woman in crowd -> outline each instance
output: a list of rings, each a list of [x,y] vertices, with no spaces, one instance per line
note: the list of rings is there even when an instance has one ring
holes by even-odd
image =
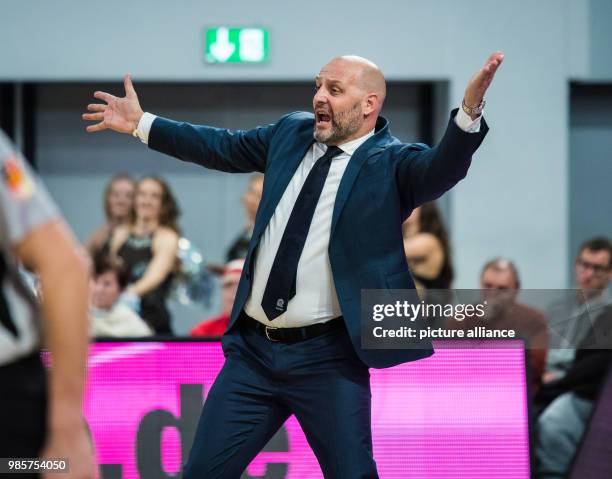
[[[179,210],[175,199],[167,184],[160,177],[148,176],[139,181],[136,188],[133,219],[130,223],[116,228],[111,239],[111,253],[122,260],[129,273],[129,285],[122,297],[123,302],[133,305],[134,309],[139,310],[141,316],[154,330],[156,334],[171,334],[170,316],[165,303],[170,290],[177,258],[179,231],[177,224]]]
[[[106,219],[106,223],[97,228],[86,243],[86,247],[92,258],[108,256],[110,248],[110,242],[114,229],[119,226],[129,223],[132,213],[134,194],[136,186],[134,181],[128,174],[120,174],[113,177],[106,186],[104,194],[104,207]]]
[[[454,274],[451,259],[450,246],[447,231],[443,223],[441,215],[434,202],[429,202],[415,209],[403,225],[403,232],[405,253],[415,281],[419,289],[450,289]]]
[[[151,336],[154,332],[134,311],[125,304],[118,301],[121,294],[127,286],[129,277],[125,266],[114,261],[107,257],[98,256],[95,261],[90,290],[90,335],[94,337],[138,337]]]

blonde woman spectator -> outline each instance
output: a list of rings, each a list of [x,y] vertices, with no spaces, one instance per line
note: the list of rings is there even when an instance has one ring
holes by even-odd
[[[98,256],[107,256],[109,252],[110,242],[114,229],[119,226],[129,223],[132,215],[134,197],[136,186],[134,181],[128,174],[120,174],[113,177],[106,186],[104,194],[104,208],[106,219],[106,223],[98,227],[90,237],[85,246],[92,258]]]

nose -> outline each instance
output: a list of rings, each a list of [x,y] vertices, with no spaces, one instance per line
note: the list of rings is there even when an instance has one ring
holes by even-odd
[[[589,288],[593,279],[593,276],[590,271],[583,271],[577,276],[576,281],[582,289],[583,288]]]
[[[325,92],[323,87],[320,87],[316,92],[313,98],[313,106],[316,108],[325,105],[328,101],[326,92]]]

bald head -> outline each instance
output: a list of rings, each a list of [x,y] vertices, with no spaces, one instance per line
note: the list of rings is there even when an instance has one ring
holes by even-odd
[[[375,129],[376,123],[383,104],[386,92],[385,81],[381,71],[374,63],[364,58],[356,56],[341,56],[333,59],[323,67],[315,80],[316,86],[316,92],[313,98],[313,108],[315,115],[315,127],[314,136],[317,141],[331,145],[338,145],[360,137]]]
[[[509,289],[514,288],[518,289],[520,286],[520,280],[518,271],[515,265],[511,260],[501,257],[497,257],[487,262],[483,267],[481,271],[481,286],[485,288],[494,288],[503,286]]]
[[[353,73],[357,85],[366,93],[373,93],[377,95],[380,101],[381,109],[386,95],[386,84],[383,73],[375,63],[365,58],[354,55],[346,55],[336,57],[327,64],[337,63],[343,66],[349,71]]]

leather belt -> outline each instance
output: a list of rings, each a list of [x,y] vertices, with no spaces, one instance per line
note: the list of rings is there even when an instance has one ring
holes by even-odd
[[[298,342],[316,337],[333,330],[344,326],[344,321],[342,316],[333,319],[324,323],[317,323],[312,325],[301,327],[280,328],[267,326],[251,317],[242,311],[240,318],[244,326],[256,332],[267,339],[274,342]]]

